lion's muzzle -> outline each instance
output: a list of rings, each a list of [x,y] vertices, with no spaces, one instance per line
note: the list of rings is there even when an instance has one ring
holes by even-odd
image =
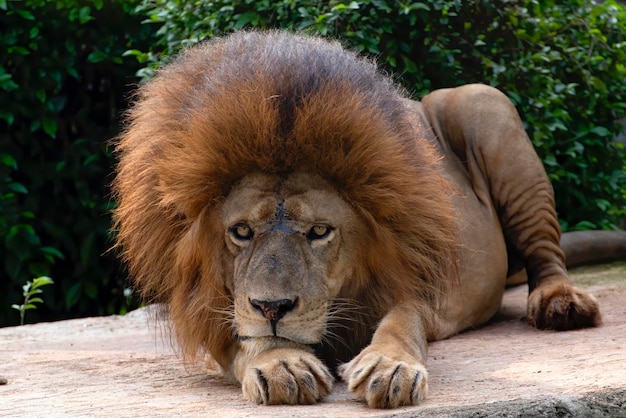
[[[267,319],[269,320],[272,328],[273,335],[277,337],[276,328],[278,321],[297,306],[298,302],[297,296],[295,299],[283,299],[271,301],[267,301],[254,299],[249,299],[249,303]]]

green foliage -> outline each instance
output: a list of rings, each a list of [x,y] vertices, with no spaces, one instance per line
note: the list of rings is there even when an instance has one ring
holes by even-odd
[[[20,285],[32,277],[46,276],[63,277],[43,305],[32,315],[34,320],[120,312],[127,307],[123,278],[112,255],[102,256],[111,244],[107,234],[110,224],[108,190],[112,161],[106,142],[114,135],[119,123],[118,118],[133,80],[130,76],[139,68],[135,59],[121,57],[133,45],[146,46],[152,29],[140,24],[140,18],[129,15],[135,2],[92,0],[36,0],[0,1],[0,110],[0,326],[15,323],[15,316],[9,308],[10,301],[18,298]]]
[[[612,141],[621,128],[615,121],[626,116],[626,9],[614,1],[569,0],[564,2],[531,0],[470,1],[440,0],[425,2],[409,2],[386,0],[338,1],[280,0],[197,1],[193,0],[144,0],[138,11],[147,15],[147,21],[158,25],[158,40],[150,50],[133,49],[127,52],[146,65],[139,75],[149,78],[157,62],[173,55],[184,45],[243,28],[283,28],[339,37],[349,46],[378,57],[384,68],[395,75],[417,99],[432,89],[474,82],[490,84],[506,92],[516,105],[554,185],[557,196],[557,207],[565,229],[592,228],[613,228],[626,213],[625,158],[623,146]]]
[[[557,205],[565,228],[612,227],[626,211],[624,148],[612,142],[619,129],[615,121],[626,116],[626,10],[615,2],[514,0],[485,1],[437,0],[426,2],[405,2],[397,0],[330,1],[294,0],[141,0],[0,0],[0,203],[0,326],[17,323],[9,304],[19,298],[21,285],[34,276],[62,277],[30,319],[37,320],[123,312],[136,302],[109,248],[110,206],[107,187],[114,162],[106,144],[119,127],[119,116],[135,80],[130,74],[150,77],[158,62],[170,58],[184,45],[243,28],[285,28],[341,38],[348,46],[374,56],[417,98],[434,89],[472,82],[490,83],[508,93],[526,121],[528,132],[545,164],[557,192]],[[136,6],[142,18],[132,13]]]
[[[15,304],[11,305],[11,308],[18,310],[20,314],[20,325],[24,325],[25,313],[28,310],[32,310],[37,308],[36,303],[43,303],[43,299],[34,296],[43,292],[40,287],[54,283],[53,280],[45,276],[44,276],[33,279],[32,281],[27,281],[23,288],[24,303],[20,305]]]

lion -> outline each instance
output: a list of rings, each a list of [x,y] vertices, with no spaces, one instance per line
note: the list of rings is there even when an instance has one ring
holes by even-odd
[[[128,116],[128,125],[115,144],[119,162],[114,183],[116,244],[142,297],[165,304],[185,361],[213,357],[227,377],[240,384],[245,399],[261,404],[314,404],[328,395],[336,379],[344,379],[353,395],[375,409],[420,404],[428,392],[427,344],[486,323],[498,311],[507,281],[522,278],[529,282],[528,321],[537,328],[562,330],[599,325],[601,317],[597,301],[588,293],[573,286],[567,272],[551,185],[512,103],[496,88],[476,84],[434,91],[418,102],[410,99],[373,61],[345,49],[336,41],[279,31],[244,31],[207,41],[188,49],[140,88]]]

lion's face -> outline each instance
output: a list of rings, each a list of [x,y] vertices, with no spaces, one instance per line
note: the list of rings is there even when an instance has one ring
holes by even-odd
[[[232,277],[227,283],[234,297],[234,322],[237,334],[243,340],[254,338],[285,340],[301,344],[312,344],[320,341],[325,332],[330,301],[338,295],[346,280],[353,276],[359,237],[364,225],[356,213],[331,185],[318,176],[303,172],[297,172],[285,178],[259,173],[246,176],[231,191],[223,203],[222,216],[225,243],[229,251],[225,255],[224,264]]]

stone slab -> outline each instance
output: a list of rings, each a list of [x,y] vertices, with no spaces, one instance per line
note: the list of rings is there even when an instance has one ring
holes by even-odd
[[[355,401],[340,382],[329,397],[317,406],[258,406],[243,400],[239,388],[223,381],[215,365],[183,365],[168,337],[166,327],[148,318],[145,308],[126,315],[71,320],[0,329],[0,373],[9,383],[0,386],[0,417],[229,417],[458,417],[597,416],[626,417],[626,262],[581,268],[573,270],[573,278],[582,287],[590,289],[599,300],[603,314],[603,325],[598,328],[566,332],[538,331],[523,322],[526,300],[525,286],[507,290],[499,315],[488,325],[430,345],[429,356],[430,396],[422,406],[392,410],[372,410]]]

